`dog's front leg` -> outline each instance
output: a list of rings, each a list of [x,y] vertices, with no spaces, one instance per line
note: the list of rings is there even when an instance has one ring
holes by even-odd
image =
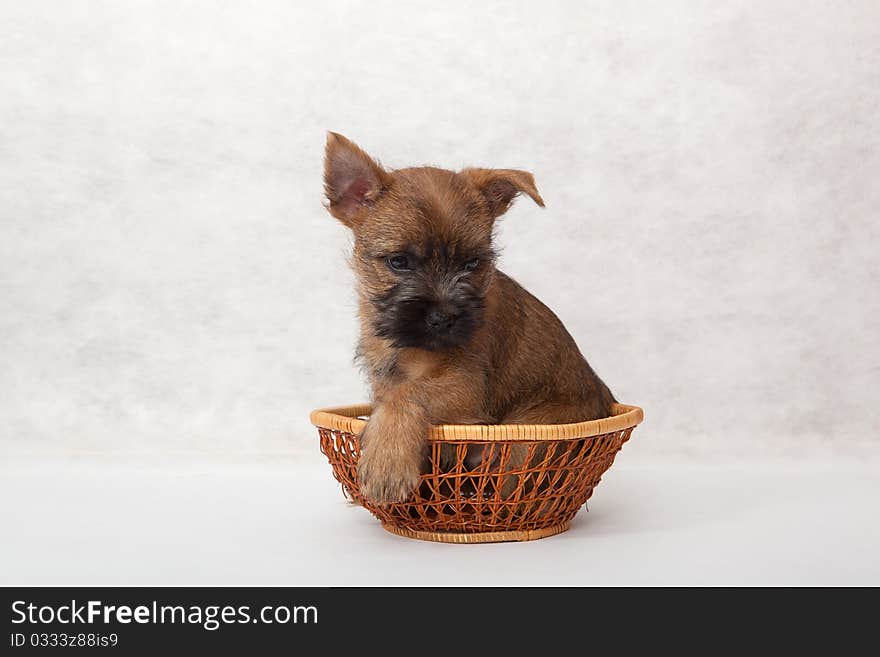
[[[406,391],[402,389],[387,395],[374,406],[370,419],[360,436],[360,454],[358,464],[358,478],[361,492],[370,501],[383,505],[407,500],[418,487],[423,464],[427,456],[427,432],[429,424],[427,411],[419,404],[407,399]]]
[[[358,465],[358,478],[362,494],[372,502],[383,504],[405,501],[414,493],[420,483],[420,476],[428,459],[428,430],[432,423],[466,423],[483,422],[480,406],[484,397],[483,379],[472,375],[473,366],[449,367],[447,361],[433,362],[416,361],[421,367],[413,366],[413,360],[400,359],[399,365],[406,379],[399,383],[374,387],[375,396],[372,414],[360,437],[360,453]]]

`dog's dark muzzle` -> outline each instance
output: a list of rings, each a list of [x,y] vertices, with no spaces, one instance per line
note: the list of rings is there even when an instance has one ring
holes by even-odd
[[[429,330],[434,334],[441,335],[450,331],[454,326],[458,318],[458,314],[452,311],[438,308],[431,308],[427,311],[425,320]]]
[[[447,303],[439,303],[430,299],[409,297],[396,299],[392,296],[386,297],[375,305],[379,311],[375,326],[377,336],[390,339],[396,347],[413,347],[436,351],[452,348],[468,341],[480,320],[482,305],[481,301],[475,297],[462,300],[455,304]]]

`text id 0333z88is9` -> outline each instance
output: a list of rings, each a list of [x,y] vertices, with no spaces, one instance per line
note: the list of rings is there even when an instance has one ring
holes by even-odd
[[[9,645],[14,648],[19,647],[115,647],[118,643],[118,635],[114,633],[60,633],[54,632],[44,633],[11,633]]]

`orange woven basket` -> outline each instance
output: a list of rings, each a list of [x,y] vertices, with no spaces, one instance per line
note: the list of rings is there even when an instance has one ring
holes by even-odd
[[[345,494],[375,515],[387,531],[406,537],[440,542],[475,543],[534,540],[567,531],[572,519],[593,493],[596,486],[635,427],[643,420],[643,411],[637,407],[615,403],[612,417],[579,423],[544,425],[441,425],[429,429],[429,464],[418,488],[408,501],[384,506],[374,505],[360,494],[356,475],[359,450],[358,438],[372,409],[369,404],[317,410],[310,414],[310,421],[318,428],[321,448]],[[483,459],[477,467],[469,468],[466,459],[469,445],[481,445]]]

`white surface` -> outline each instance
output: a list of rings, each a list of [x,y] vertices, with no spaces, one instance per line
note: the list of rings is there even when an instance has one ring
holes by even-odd
[[[880,430],[880,297],[877,293],[880,220],[880,5],[875,1],[624,2],[617,0],[554,2],[258,2],[0,2],[0,454],[305,454],[314,446],[306,414],[316,406],[363,401],[365,389],[351,362],[355,332],[345,230],[321,209],[321,161],[325,130],[347,134],[392,167],[420,164],[520,167],[533,170],[548,209],[521,202],[501,222],[502,267],[559,313],[596,369],[623,401],[645,406],[653,437],[640,451],[689,460],[876,452]]]
[[[345,503],[327,465],[311,459],[298,463],[153,465],[20,463],[0,469],[0,527],[0,584],[251,585],[592,585],[657,584],[880,585],[880,527],[876,521],[880,492],[880,467],[851,462],[803,465],[739,463],[722,467],[646,464],[628,459],[625,449],[595,492],[588,512],[580,511],[570,532],[531,543],[483,545],[443,545],[403,539],[384,532],[365,510]]]

